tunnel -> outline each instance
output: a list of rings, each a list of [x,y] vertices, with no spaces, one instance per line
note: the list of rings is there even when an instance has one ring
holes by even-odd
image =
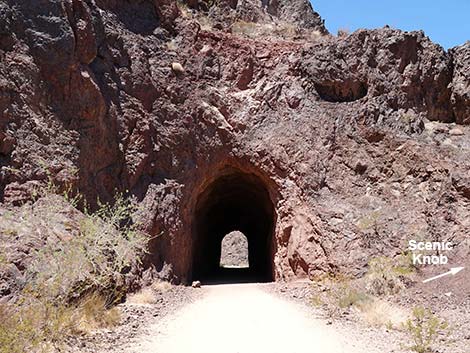
[[[239,171],[232,171],[222,175],[210,184],[206,188],[198,197],[194,218],[192,280],[199,280],[203,282],[268,282],[273,280],[273,259],[274,255],[273,236],[275,221],[274,207],[267,189],[262,180],[256,175]],[[222,241],[226,235],[234,231],[239,231],[245,236],[248,242],[248,260],[249,266],[245,268],[229,268],[220,266]]]

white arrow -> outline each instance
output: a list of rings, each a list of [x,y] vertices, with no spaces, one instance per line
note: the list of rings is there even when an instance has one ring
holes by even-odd
[[[454,268],[451,268],[451,270],[447,272],[433,277],[422,281],[424,282],[422,283],[426,283],[443,277],[449,275],[455,275],[464,269],[464,267],[458,267]]]

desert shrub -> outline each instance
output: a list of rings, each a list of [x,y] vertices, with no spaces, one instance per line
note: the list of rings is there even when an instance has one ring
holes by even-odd
[[[42,198],[32,205],[26,205],[17,212],[22,216],[11,217],[5,213],[0,215],[0,234],[1,264],[9,264],[12,238],[3,229],[13,229],[22,236],[14,237],[28,244],[34,250],[29,252],[26,267],[23,272],[26,284],[20,293],[16,293],[10,303],[0,306],[0,353],[13,352],[47,352],[52,347],[60,347],[68,336],[114,325],[119,322],[120,317],[119,310],[113,306],[126,291],[126,274],[139,265],[141,259],[145,252],[148,240],[147,236],[138,230],[138,225],[132,222],[132,216],[137,211],[134,203],[118,194],[114,203],[108,204],[99,203],[98,209],[94,212],[81,213],[73,207],[73,202],[57,196]]]
[[[0,307],[0,353],[47,352],[53,347],[57,348],[71,329],[73,324],[73,310],[63,305],[52,303],[42,298],[22,297],[19,303],[11,304],[5,304]]]
[[[53,238],[44,246],[33,254],[33,259],[26,272],[29,292],[36,292],[40,296],[44,296],[59,300],[68,300],[81,297],[85,293],[92,291],[97,291],[116,296],[119,300],[119,284],[122,280],[123,273],[127,271],[140,260],[145,251],[147,243],[147,237],[137,230],[137,225],[130,221],[132,215],[135,210],[135,206],[119,194],[113,204],[100,204],[98,210],[92,213],[86,212],[85,216],[79,220],[78,233],[73,236],[57,241]]]
[[[239,34],[254,38],[259,37],[267,37],[272,36],[285,39],[292,39],[297,36],[303,35],[307,36],[311,40],[315,40],[321,37],[321,33],[314,31],[304,33],[296,26],[290,23],[284,22],[279,22],[274,24],[249,22],[241,20],[238,20],[232,24],[231,28],[233,33]]]
[[[348,308],[355,305],[369,301],[370,297],[365,293],[357,289],[353,288],[349,285],[340,286],[338,298],[338,304],[340,308]]]
[[[357,310],[359,317],[365,322],[370,325],[380,327],[385,327],[390,330],[400,328],[406,320],[408,316],[408,312],[397,306],[379,298],[372,297],[370,300],[361,302],[355,307]]]
[[[241,34],[249,36],[253,36],[257,35],[261,28],[262,27],[253,22],[249,22],[240,20],[233,23],[232,28],[232,32],[234,33]]]
[[[327,274],[314,281],[314,287],[313,294],[311,298],[311,303],[316,306],[324,307],[330,316],[336,317],[341,316],[342,312],[350,307],[359,305],[370,300],[369,296],[357,286],[355,282],[348,278],[340,275]]]
[[[52,302],[46,298],[23,295],[19,301],[15,303],[0,305],[0,353],[49,352],[53,349],[60,349],[68,336],[72,334],[81,334],[90,332],[97,329],[116,325],[120,319],[120,310],[116,307],[108,308],[105,298],[95,292],[81,299],[77,305],[69,305],[59,302]]]
[[[372,212],[371,213],[364,216],[358,220],[357,225],[360,230],[365,231],[371,229],[372,229],[376,230],[377,228],[378,222],[381,216],[381,212],[377,210],[376,210]]]
[[[346,37],[350,34],[350,30],[346,28],[339,28],[337,32],[337,36],[341,38],[342,37]]]
[[[95,292],[94,292],[84,297],[83,297],[75,307],[75,325],[73,328],[73,333],[87,333],[102,328],[107,328],[115,326],[121,321],[121,311],[116,307],[110,307],[110,301],[104,296]]]
[[[391,285],[386,279],[385,284],[374,281],[370,282],[363,279],[355,279],[339,274],[326,274],[315,279],[313,283],[313,288],[311,298],[311,304],[324,309],[330,317],[339,317],[346,312],[355,313],[358,318],[373,326],[383,326],[397,328],[404,322],[408,316],[408,312],[375,296],[367,286],[371,283],[378,288],[394,288],[395,284]],[[372,262],[374,278],[382,278],[381,274],[385,271],[381,257],[380,259]],[[389,271],[388,266],[385,272]]]
[[[418,353],[427,353],[432,352],[432,346],[438,341],[440,334],[448,334],[448,326],[447,322],[434,315],[430,310],[422,307],[417,307],[413,309],[411,318],[407,320],[404,326],[412,341],[412,345],[406,348]]]
[[[139,291],[128,296],[126,302],[130,304],[139,304],[137,305],[154,304],[156,301],[156,296],[152,288],[146,287],[147,288],[143,288]]]
[[[396,294],[402,290],[405,286],[404,285],[403,278],[413,273],[413,269],[410,264],[406,255],[403,255],[393,260],[387,257],[376,257],[369,262],[369,269],[367,274],[365,277],[366,289],[368,293],[379,296]]]

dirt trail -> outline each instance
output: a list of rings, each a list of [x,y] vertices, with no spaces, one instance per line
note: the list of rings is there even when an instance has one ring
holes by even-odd
[[[257,353],[262,352],[281,353],[334,353],[384,352],[372,344],[367,344],[356,334],[347,335],[337,332],[333,326],[328,326],[325,321],[316,319],[302,306],[280,298],[264,290],[261,284],[238,284],[236,285],[218,285],[203,287],[205,293],[201,299],[168,316],[162,321],[149,327],[145,336],[140,337],[126,348],[125,352],[154,353]]]

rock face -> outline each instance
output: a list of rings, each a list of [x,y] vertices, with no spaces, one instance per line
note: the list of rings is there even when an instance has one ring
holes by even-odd
[[[469,173],[469,43],[446,52],[420,32],[405,32],[393,29],[359,30],[347,36],[331,37],[307,1],[221,1],[217,6],[208,1],[189,1],[179,6],[175,0],[47,0],[7,0],[0,3],[0,200],[6,205],[19,205],[33,198],[35,185],[50,182],[79,189],[93,206],[96,199],[111,200],[115,191],[127,191],[139,199],[145,212],[143,220],[149,233],[162,236],[151,240],[148,264],[155,275],[184,283],[192,280],[202,259],[217,263],[219,234],[209,237],[215,231],[230,231],[245,227],[251,254],[259,270],[272,279],[313,276],[329,270],[361,274],[371,256],[400,254],[409,238],[451,239],[457,244],[465,244],[470,226],[468,181]],[[468,251],[458,250],[456,258],[468,258]],[[459,123],[460,134],[448,134]]]
[[[454,59],[454,71],[452,85],[452,95],[451,99],[456,122],[462,124],[469,124],[470,114],[470,89],[469,85],[470,79],[470,42],[468,42],[461,46],[454,48],[451,52]]]

